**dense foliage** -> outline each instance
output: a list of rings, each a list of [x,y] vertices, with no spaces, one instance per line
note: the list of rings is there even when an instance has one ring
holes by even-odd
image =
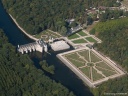
[[[0,30],[0,95],[3,96],[73,96],[75,95],[59,83],[57,83],[46,76],[42,70],[38,69],[36,69],[33,63],[30,58],[26,55],[21,55],[15,52],[15,48],[9,43],[7,38],[4,34],[2,30]]]
[[[124,12],[126,11],[118,10],[111,10],[107,9],[106,8],[105,13],[100,14],[100,16],[99,20],[102,21],[106,21],[112,19],[118,19],[123,17],[124,16],[128,17],[128,11]]]
[[[66,25],[65,20],[69,18],[75,18],[77,22],[83,23],[82,24],[86,22],[87,15],[86,14],[86,8],[95,7],[97,7],[101,5],[108,6],[115,6],[116,2],[116,0],[2,0],[3,4],[8,11],[8,12],[12,14],[13,16],[18,22],[27,32],[31,34],[35,34],[40,32],[48,28],[54,30],[54,31],[58,31],[63,34],[66,30]]]
[[[46,60],[42,60],[44,61],[40,61],[39,63],[42,68],[42,69],[51,74],[54,74],[54,69],[55,71],[54,65],[47,66],[49,65],[47,64]]]
[[[92,31],[94,33],[104,42],[102,43],[97,45],[98,49],[99,50],[103,52],[103,53],[107,55],[112,59],[116,61],[120,64],[126,69],[128,70],[128,18],[123,18],[121,19],[108,21],[106,22],[101,22],[96,25]]]
[[[120,96],[127,96],[128,92],[127,94],[128,90],[128,76],[126,76],[122,78],[118,78],[116,79],[110,80],[104,83],[99,86],[98,87],[98,88],[93,89],[94,96],[107,96],[111,94],[111,96],[117,96],[115,95]]]
[[[92,33],[98,36],[103,42],[101,44],[97,44],[95,45],[98,49],[98,50],[102,52],[106,55],[110,57],[111,59],[115,61],[120,65],[127,71],[128,71],[128,18],[121,18],[123,19],[111,20],[104,22],[100,22],[91,30],[91,34]],[[128,76],[127,76],[116,79],[107,81],[109,82],[104,83],[97,88],[93,93],[97,96],[103,96],[105,92],[108,93],[127,93],[128,91]]]

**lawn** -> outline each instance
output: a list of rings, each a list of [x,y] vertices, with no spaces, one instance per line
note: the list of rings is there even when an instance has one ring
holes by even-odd
[[[58,33],[47,30],[44,30],[46,31],[42,31],[41,33],[35,35],[34,37],[40,39],[42,35],[52,36],[50,37],[54,38],[58,38],[62,36],[58,34]]]
[[[87,66],[92,67],[94,66],[94,63],[90,62],[92,63],[87,63]]]
[[[81,50],[65,54],[66,55],[63,55],[68,62],[73,65],[80,71],[90,80],[92,81],[90,82],[95,82],[95,81],[103,79],[108,77],[114,75],[118,74],[118,72],[116,72],[116,70],[110,65],[97,55],[96,54],[96,53],[90,50],[84,49],[82,50]]]
[[[103,69],[99,67],[95,67],[100,71],[102,71],[103,74],[107,77],[118,73],[114,72],[116,71],[111,71]]]
[[[98,63],[95,65],[106,69],[111,70],[113,71],[114,70],[110,67],[104,62],[99,62],[101,63]]]
[[[86,43],[88,42],[83,39],[78,39],[71,42],[76,43]]]
[[[89,62],[90,61],[89,58],[89,51],[87,50],[83,50],[85,51],[80,51],[78,52],[81,56],[85,57],[83,58],[85,59]]]
[[[79,57],[77,53],[72,53],[74,54],[68,54],[64,56],[68,58],[66,59],[71,58],[75,60],[82,61],[80,62],[85,62],[86,64],[86,61]]]
[[[47,32],[51,35],[56,37],[57,38],[61,37],[62,36],[58,33],[53,31],[47,30]]]
[[[76,34],[74,34],[70,36],[69,35],[68,39],[73,39],[78,38],[80,37]]]
[[[91,52],[90,51],[91,62],[95,62],[93,63],[98,62],[103,60],[99,58],[97,58],[99,57],[93,54],[95,53]]]
[[[92,69],[92,73],[93,81],[94,81],[104,78],[101,74],[97,73],[97,72],[93,67]]]
[[[68,58],[69,63],[70,62],[77,67],[77,68],[85,65],[86,64],[79,61],[74,59],[74,61],[72,58]]]
[[[78,32],[78,34],[82,36],[87,36],[87,34],[82,31]]]
[[[90,67],[83,67],[85,68],[80,68],[81,71],[90,79],[91,79],[90,74]]]
[[[86,37],[88,38],[84,38],[90,42],[95,42],[93,43],[97,42],[94,38],[90,37]]]

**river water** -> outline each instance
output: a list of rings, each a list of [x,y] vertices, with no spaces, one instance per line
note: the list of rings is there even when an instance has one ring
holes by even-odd
[[[49,65],[52,65],[52,63],[55,67],[55,74],[53,75],[48,75],[49,77],[58,82],[59,82],[65,86],[72,91],[73,91],[76,96],[93,96],[91,92],[90,92],[88,87],[83,84],[82,80],[81,80],[68,68],[59,60],[56,58],[56,54],[58,54],[51,51],[51,55],[47,54],[42,54],[38,52],[33,52],[35,53],[30,54],[30,56],[34,62],[35,63],[35,67],[37,68],[41,67],[39,65],[39,61],[44,59],[45,60],[47,61]],[[0,2],[0,29],[1,27],[4,31],[9,40],[9,42],[13,44],[15,46],[17,46],[19,43],[20,45],[24,44],[29,43],[34,41],[30,39],[25,36],[17,27],[6,12],[1,3],[1,0]]]

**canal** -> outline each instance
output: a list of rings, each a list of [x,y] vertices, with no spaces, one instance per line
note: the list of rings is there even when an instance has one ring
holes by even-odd
[[[73,91],[76,96],[93,96],[91,92],[90,92],[88,87],[83,84],[82,80],[81,80],[68,68],[60,61],[56,58],[56,54],[58,54],[51,51],[51,55],[47,54],[43,54],[43,56],[41,53],[37,52],[30,54],[31,59],[34,61],[36,67],[38,68],[39,62],[39,61],[44,59],[45,60],[47,61],[49,65],[52,65],[52,63],[55,67],[55,73],[54,75],[50,75],[50,78],[54,79],[55,81],[59,82],[65,86],[72,91]],[[17,46],[19,44],[24,44],[29,43],[34,41],[30,39],[25,36],[18,28],[14,23],[6,12],[2,5],[1,0],[0,2],[0,29],[1,27],[4,31],[9,40],[9,42],[13,44],[15,46]]]

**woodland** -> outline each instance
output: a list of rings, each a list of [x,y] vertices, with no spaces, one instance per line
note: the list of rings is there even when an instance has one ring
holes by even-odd
[[[88,9],[91,7],[105,6],[117,6],[115,2],[117,1],[115,0],[77,0],[2,0],[4,6],[7,11],[16,19],[20,26],[24,28],[28,33],[34,35],[39,33],[43,31],[43,30],[50,29],[54,31],[56,31],[63,35],[67,32],[67,24],[65,21],[66,19],[70,19],[74,18],[76,22],[82,24],[86,23],[87,17],[86,9]]]
[[[0,95],[3,96],[76,96],[65,87],[62,84],[58,83],[46,76],[44,71],[35,67],[33,62],[26,53],[24,56],[16,52],[16,48],[11,44],[8,42],[8,38],[5,35],[3,31],[3,30],[0,29]],[[46,66],[47,64],[45,61],[43,62],[44,61],[40,62],[44,69],[45,70],[50,73],[52,74],[55,72],[51,71],[52,66]]]
[[[113,20],[109,20],[105,22],[101,22],[97,23],[95,27],[89,32],[92,34],[94,34],[102,40],[102,43],[100,44],[94,44],[94,48],[100,52],[101,52],[112,59],[115,62],[119,65],[126,71],[128,72],[128,17],[125,18],[124,18]],[[100,85],[99,85],[97,89],[93,89],[93,94],[94,92],[95,96],[103,96],[105,92],[112,93],[127,93],[128,91],[128,75],[126,75],[124,76],[116,79],[110,80]]]

